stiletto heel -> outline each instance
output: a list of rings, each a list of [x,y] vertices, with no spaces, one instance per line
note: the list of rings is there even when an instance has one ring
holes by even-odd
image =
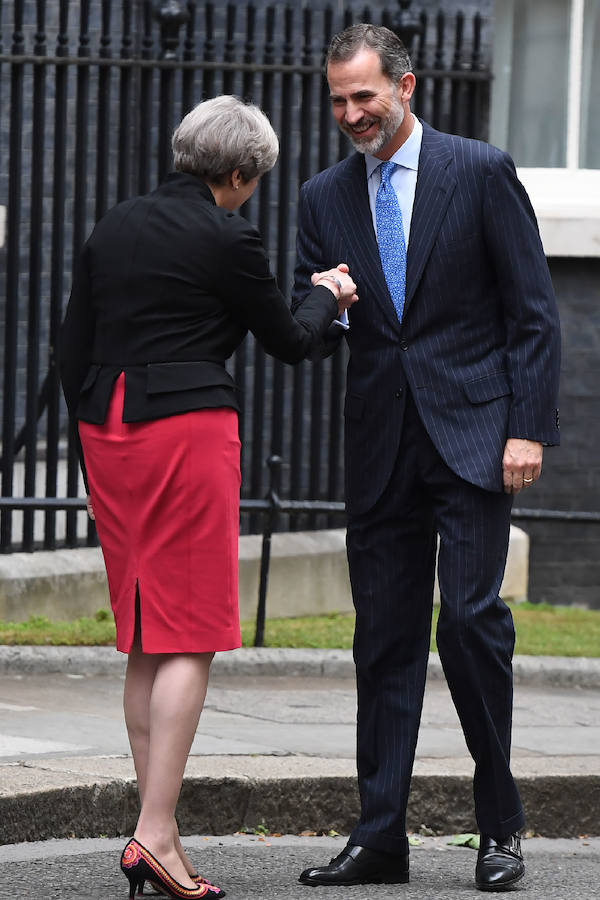
[[[136,893],[136,889],[139,893],[139,895],[143,895],[144,881],[143,877],[140,879],[136,871],[125,870],[123,859],[125,855],[125,850],[121,860],[121,868],[128,879],[130,890],[129,896],[130,900],[134,900]]]
[[[146,880],[169,897],[181,900],[195,900],[195,898],[206,898],[212,900],[217,896],[223,896],[223,893],[215,894],[219,889],[205,883],[199,885],[193,889],[187,888],[177,882],[148,850],[136,840],[132,839],[127,844],[122,854],[120,865],[130,884],[130,900],[135,897],[136,888],[143,894],[143,887]]]

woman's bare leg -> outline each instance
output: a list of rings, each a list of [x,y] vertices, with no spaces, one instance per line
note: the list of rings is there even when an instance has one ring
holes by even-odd
[[[125,681],[124,702],[125,719],[136,772],[140,802],[143,802],[144,792],[146,782],[150,735],[150,698],[155,675],[160,657],[155,654],[143,654],[138,635],[129,654]],[[188,874],[196,874],[196,869],[180,843],[177,823],[174,819],[175,844]]]
[[[144,654],[141,648],[139,634],[137,630],[134,642],[128,658],[123,702],[128,735],[136,772],[138,789],[141,804],[143,802],[147,773],[150,736],[150,699],[155,676],[160,656],[156,654]],[[175,846],[188,874],[196,874],[196,868],[189,858],[180,842],[177,821],[173,821]]]
[[[125,716],[137,775],[142,808],[134,836],[155,855],[175,879],[185,886],[195,887],[188,874],[193,869],[180,844],[174,815],[185,767],[205,697],[212,654],[143,654],[137,640],[130,654],[124,694]]]
[[[150,740],[150,702],[155,676],[161,656],[154,654],[143,654],[137,635],[128,657],[123,700],[125,720],[137,778],[138,791],[142,802],[145,790]]]
[[[175,842],[174,817],[186,763],[204,703],[212,654],[176,654],[162,656],[157,668],[150,699],[150,736],[146,776],[142,806],[134,836],[157,857],[175,879],[188,888],[194,886],[179,855]]]

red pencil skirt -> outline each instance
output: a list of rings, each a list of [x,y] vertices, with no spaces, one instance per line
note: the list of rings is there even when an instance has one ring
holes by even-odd
[[[231,408],[203,409],[143,423],[122,423],[124,377],[122,373],[115,385],[104,425],[78,422],[98,534],[106,566],[111,603],[116,624],[118,650],[128,653],[133,643],[136,615],[136,590],[138,590],[142,649],[147,653],[192,653],[228,650],[241,646],[238,601],[238,552],[240,477],[240,448],[237,412]]]

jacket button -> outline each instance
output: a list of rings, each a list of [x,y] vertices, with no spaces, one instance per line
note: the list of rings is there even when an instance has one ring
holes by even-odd
[[[396,391],[395,396],[398,400],[399,399],[402,397],[403,393],[403,389],[401,388],[400,388]]]
[[[404,341],[401,341],[400,346],[403,351],[406,351],[408,348],[408,343],[406,340],[402,340]]]

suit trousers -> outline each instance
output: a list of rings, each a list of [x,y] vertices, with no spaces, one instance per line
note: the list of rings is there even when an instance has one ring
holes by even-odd
[[[500,839],[524,826],[522,803],[509,767],[512,718],[512,658],[515,636],[511,612],[498,595],[507,556],[512,496],[483,490],[461,479],[443,461],[422,424],[412,397],[407,393],[400,449],[391,479],[382,497],[364,514],[348,517],[347,546],[356,622],[354,645],[358,698],[357,762],[362,818],[350,837],[351,843],[390,853],[407,853],[406,810],[424,692],[430,637],[437,540],[439,534],[438,576],[442,598],[436,640],[441,662],[474,764],[474,795],[476,819],[481,832]]]

